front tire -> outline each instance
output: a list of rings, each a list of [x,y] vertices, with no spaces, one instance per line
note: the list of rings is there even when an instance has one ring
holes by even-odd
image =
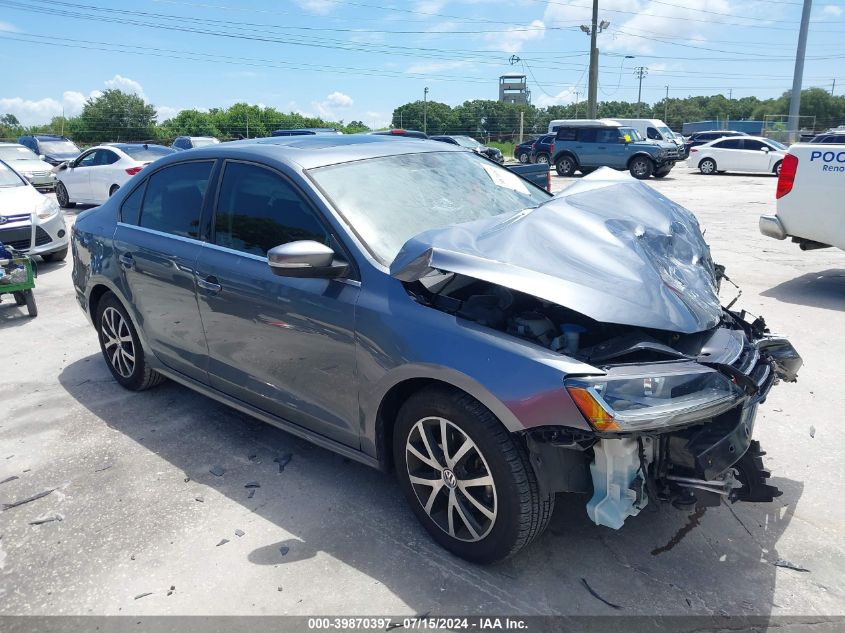
[[[549,164],[550,160],[548,155],[546,154],[538,154],[536,158],[536,163],[539,164]]]
[[[714,175],[717,171],[717,167],[716,162],[710,158],[706,158],[701,160],[698,166],[701,174],[706,175]]]
[[[124,307],[113,293],[107,292],[99,301],[96,312],[96,325],[102,354],[115,380],[124,388],[134,391],[141,391],[160,384],[164,379],[162,375],[149,367],[137,333]]]
[[[59,205],[63,208],[72,208],[76,206],[76,203],[70,201],[69,194],[63,182],[58,182],[56,186],[56,198]]]
[[[44,261],[49,262],[56,262],[65,260],[69,251],[67,246],[60,250],[50,253],[44,254],[41,256]]]
[[[414,394],[401,408],[394,431],[394,460],[400,485],[417,518],[436,542],[459,557],[478,563],[487,564],[512,556],[536,538],[546,527],[553,511],[554,495],[541,495],[525,449],[502,425],[490,411],[467,394],[445,387],[431,387]]]
[[[523,152],[519,154],[518,159],[520,163],[525,164],[529,162],[529,155],[527,152]]]
[[[557,174],[562,177],[569,177],[573,176],[577,167],[575,160],[570,155],[565,155],[558,159],[555,165]]]
[[[654,173],[654,164],[652,160],[643,156],[633,158],[629,165],[630,174],[637,179],[647,179]]]

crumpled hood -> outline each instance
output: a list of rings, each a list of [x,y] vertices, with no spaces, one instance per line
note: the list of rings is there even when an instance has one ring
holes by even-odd
[[[426,231],[407,241],[389,268],[392,276],[403,281],[415,281],[436,270],[452,272],[504,286],[577,311],[597,321],[687,333],[706,330],[719,323],[721,312],[710,253],[694,215],[636,179],[604,168],[583,179],[535,209]]]

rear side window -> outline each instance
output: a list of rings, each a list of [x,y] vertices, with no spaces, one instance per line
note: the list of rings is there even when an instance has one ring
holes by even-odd
[[[579,129],[577,133],[577,141],[584,143],[595,143],[596,139],[597,129]]]
[[[207,189],[213,161],[182,163],[165,168],[148,177],[145,195],[138,225],[142,227],[184,237],[198,239],[200,220],[204,196]]]
[[[329,245],[330,236],[318,218],[297,190],[285,179],[276,173],[260,166],[233,162],[226,165],[218,199],[214,228],[214,243],[232,249],[265,257],[267,251],[278,245],[299,240],[312,240]]]
[[[730,138],[717,143],[712,146],[721,149],[732,149],[734,150],[743,149],[743,143],[742,139],[738,139]]]
[[[121,222],[137,226],[139,221],[143,196],[146,186],[146,180],[141,185],[134,190],[124,201],[121,207]]]
[[[565,141],[572,141],[576,140],[576,132],[577,132],[575,128],[568,128],[562,127],[557,130],[556,140]]]

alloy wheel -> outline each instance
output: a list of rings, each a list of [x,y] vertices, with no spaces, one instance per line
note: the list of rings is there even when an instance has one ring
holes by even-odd
[[[427,417],[416,422],[407,437],[405,449],[406,465],[412,487],[420,504],[434,523],[453,538],[467,542],[476,542],[486,537],[494,526],[497,515],[497,498],[496,487],[489,466],[477,445],[459,427],[448,420],[438,417]]]
[[[135,368],[135,350],[132,335],[128,325],[123,316],[114,307],[109,307],[102,313],[101,326],[101,336],[106,355],[115,371],[124,378],[130,378]]]
[[[69,201],[69,197],[66,188],[63,183],[59,183],[56,188],[56,195],[57,201],[61,207],[66,207]]]

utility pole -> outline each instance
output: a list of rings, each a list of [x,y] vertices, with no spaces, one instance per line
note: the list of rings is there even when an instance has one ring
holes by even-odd
[[[634,69],[634,75],[638,77],[639,81],[638,95],[637,106],[637,118],[639,118],[641,111],[641,93],[642,83],[643,77],[648,74],[648,67],[639,66]]]
[[[812,6],[812,0],[804,0],[797,47],[792,90],[790,102],[788,133],[790,143],[794,142],[798,139],[799,127],[801,90],[802,86],[805,55],[809,23]]]
[[[599,51],[597,47],[597,35],[610,26],[610,22],[605,20],[598,22],[598,0],[593,0],[592,5],[592,13],[591,26],[581,25],[580,28],[583,32],[589,35],[591,39],[590,56],[588,96],[589,110],[589,118],[597,118],[597,92],[599,68]]]
[[[519,135],[519,141],[520,145],[523,141],[524,119],[524,111],[521,110],[519,114],[520,114]]]
[[[667,84],[665,87],[666,91],[666,95],[664,101],[664,120],[663,118],[664,123],[667,123],[668,119],[668,105],[669,91],[669,87]]]
[[[249,136],[249,115],[247,111],[246,116],[246,137],[248,140]]]
[[[424,87],[424,119],[423,132],[427,134],[427,95],[429,91],[429,87]]]
[[[834,96],[836,82],[836,78],[833,78],[831,92],[830,91],[831,96]]]
[[[61,136],[64,136],[65,114],[65,110],[63,106],[62,108],[62,115],[61,132]],[[835,84],[835,79],[834,81],[834,86]]]
[[[578,114],[579,98],[582,93],[579,91],[575,91],[575,98],[576,96],[575,103],[575,116],[576,120],[578,118]]]

